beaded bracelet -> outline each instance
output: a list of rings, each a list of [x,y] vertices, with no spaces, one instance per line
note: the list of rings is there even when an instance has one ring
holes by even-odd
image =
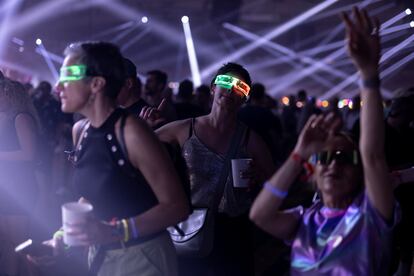
[[[268,191],[273,195],[278,198],[283,199],[288,195],[288,191],[284,191],[272,185],[267,181],[264,184],[264,189]]]
[[[135,220],[133,218],[129,218],[129,220],[128,220],[131,227],[132,238],[134,239],[138,238],[139,235],[138,230],[136,226]]]

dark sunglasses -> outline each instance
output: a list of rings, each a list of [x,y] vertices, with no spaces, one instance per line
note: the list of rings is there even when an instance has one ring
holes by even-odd
[[[334,151],[326,151],[320,152],[311,156],[310,162],[314,164],[329,165],[334,159],[338,164],[343,165],[359,165],[361,162],[359,154],[357,150],[346,151],[336,150]]]

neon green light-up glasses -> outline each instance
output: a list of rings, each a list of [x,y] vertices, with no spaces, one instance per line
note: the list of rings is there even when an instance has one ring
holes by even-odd
[[[60,73],[59,82],[63,83],[66,82],[70,82],[80,80],[86,77],[86,65],[72,65],[70,66],[64,66],[60,68]]]
[[[249,94],[250,90],[250,86],[246,83],[237,78],[234,77],[229,75],[218,75],[215,80],[214,83],[215,84],[226,89],[230,89],[234,92],[241,94],[247,97]]]

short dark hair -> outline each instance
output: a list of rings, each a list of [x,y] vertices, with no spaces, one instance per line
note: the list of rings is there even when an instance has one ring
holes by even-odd
[[[168,74],[160,70],[152,70],[147,72],[147,75],[154,75],[157,81],[165,86],[166,86],[168,78]]]
[[[193,82],[187,79],[180,82],[178,90],[178,96],[184,99],[188,99],[192,97],[194,88]]]
[[[213,86],[215,80],[218,75],[221,75],[232,72],[235,73],[240,76],[243,80],[245,82],[250,86],[251,86],[251,78],[249,73],[242,65],[235,63],[230,62],[223,65],[223,66],[219,68],[211,82],[211,86]]]
[[[112,43],[96,41],[88,41],[84,42],[78,42],[70,44],[64,51],[64,55],[71,55],[77,58],[77,61],[81,64],[86,65],[87,70],[86,71],[87,76],[100,76],[104,78],[106,82],[105,90],[104,91],[106,96],[110,98],[115,99],[123,85],[125,80],[125,70],[122,56],[118,47]]]
[[[133,78],[137,76],[137,69],[135,65],[130,59],[126,58],[123,59],[124,65],[125,70],[126,78]]]

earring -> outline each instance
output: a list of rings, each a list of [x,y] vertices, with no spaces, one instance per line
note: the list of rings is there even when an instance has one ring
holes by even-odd
[[[93,103],[95,99],[96,95],[94,93],[90,93],[88,100],[88,103],[89,105]]]

